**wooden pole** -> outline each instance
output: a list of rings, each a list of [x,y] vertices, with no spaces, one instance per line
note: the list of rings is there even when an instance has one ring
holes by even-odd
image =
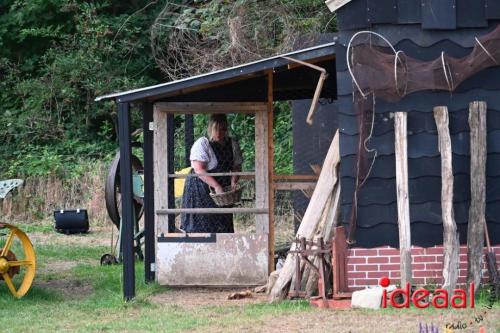
[[[121,200],[122,216],[121,223],[123,230],[121,240],[121,248],[123,252],[123,289],[124,299],[128,301],[135,297],[135,270],[134,251],[133,246],[134,242],[133,227],[134,223],[133,218],[134,214],[132,200],[132,175],[131,152],[130,129],[130,107],[129,103],[118,103],[118,110],[119,130],[120,152],[120,170]]]
[[[153,138],[153,163],[154,185],[154,210],[157,211],[170,208],[167,195],[169,183],[168,180],[168,172],[166,172],[168,163],[168,151],[166,146],[167,140],[167,113],[162,112],[157,108],[155,103],[153,110],[154,127]],[[155,213],[155,234],[168,233],[168,216],[164,215],[158,215]]]
[[[274,230],[274,209],[275,205],[274,198],[274,178],[273,180],[274,172],[274,153],[273,130],[273,115],[274,111],[273,100],[273,71],[269,70],[267,75],[268,87],[267,111],[268,115],[268,179],[269,183],[268,187],[269,191],[269,198],[268,203],[269,207],[269,225],[268,244],[269,248],[268,255],[268,272],[269,274],[275,270],[274,261],[274,250],[275,246],[274,243],[275,239]]]
[[[469,215],[467,239],[467,256],[468,260],[467,267],[467,283],[474,282],[476,292],[479,288],[481,277],[482,251],[484,244],[485,208],[486,186],[486,167],[487,145],[486,137],[487,133],[486,116],[487,106],[485,102],[480,102],[476,101],[469,104],[469,118],[468,118],[470,129],[470,152],[471,160],[470,164],[471,172],[470,182],[471,192],[471,203],[469,211]]]
[[[454,219],[453,204],[453,180],[451,140],[448,126],[449,122],[447,106],[438,106],[433,109],[435,119],[437,127],[439,140],[439,150],[441,154],[441,173],[442,181],[441,200],[444,238],[443,242],[444,254],[443,277],[444,279],[442,288],[446,289],[450,296],[455,287],[458,279],[459,255],[459,242],[456,224]]]
[[[154,193],[153,157],[153,132],[150,128],[150,125],[153,121],[153,105],[146,101],[142,106],[143,119],[144,151],[144,229],[145,241],[144,250],[145,282],[153,282],[155,278],[155,273],[152,266],[156,259],[155,256],[155,230]]]
[[[407,282],[411,285],[412,281],[411,258],[411,237],[410,224],[409,201],[408,178],[407,136],[407,112],[395,112],[395,147],[396,169],[397,200],[398,216],[400,259],[401,285],[405,286]]]

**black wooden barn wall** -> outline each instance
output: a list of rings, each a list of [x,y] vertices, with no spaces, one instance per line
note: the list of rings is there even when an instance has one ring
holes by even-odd
[[[470,174],[468,110],[469,101],[484,100],[488,105],[487,124],[488,128],[487,185],[487,207],[486,216],[492,244],[500,244],[500,67],[484,70],[465,82],[453,93],[427,91],[410,95],[397,103],[388,103],[376,100],[376,121],[371,146],[378,150],[379,156],[369,179],[359,194],[356,246],[371,247],[385,245],[398,246],[397,209],[396,203],[393,111],[408,111],[408,137],[410,209],[412,244],[422,246],[442,244],[443,233],[440,202],[441,184],[437,132],[432,111],[434,106],[447,105],[450,113],[450,127],[452,142],[454,178],[454,211],[462,245],[466,242],[467,225],[470,200]],[[358,134],[356,116],[353,109],[352,82],[346,66],[346,53],[348,42],[353,34],[361,30],[372,30],[385,36],[397,50],[402,50],[409,56],[424,60],[432,60],[438,58],[443,50],[452,57],[462,57],[469,54],[475,42],[474,38],[485,34],[493,29],[500,21],[500,0],[354,0],[337,11],[339,30],[339,41],[337,45],[338,123],[340,129],[342,204],[342,223],[347,225],[349,221],[356,173],[355,154],[357,150]]]

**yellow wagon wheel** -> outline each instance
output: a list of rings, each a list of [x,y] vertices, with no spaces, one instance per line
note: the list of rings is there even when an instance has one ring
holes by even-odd
[[[35,260],[35,252],[31,242],[27,235],[19,229],[9,224],[0,223],[0,280],[4,280],[9,290],[15,297],[20,298],[26,294],[30,288],[34,279],[36,266]]]

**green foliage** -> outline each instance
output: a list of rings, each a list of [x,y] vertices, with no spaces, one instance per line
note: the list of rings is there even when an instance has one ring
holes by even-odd
[[[95,97],[109,92],[129,89],[155,83],[161,78],[155,70],[149,55],[148,29],[156,14],[153,6],[146,6],[147,1],[135,1],[125,4],[119,1],[101,1],[91,2],[67,0],[38,1],[4,1],[0,7],[0,64],[0,103],[3,115],[0,119],[0,136],[8,144],[0,148],[0,178],[15,176],[36,176],[50,174],[78,173],[74,166],[86,158],[103,158],[116,148],[116,116],[113,103],[94,103]],[[136,119],[135,128],[140,126]]]
[[[150,47],[150,28],[167,1],[135,0],[131,1],[105,0],[90,1],[75,0],[5,0],[0,3],[0,135],[3,143],[0,147],[0,178],[56,175],[66,179],[81,176],[87,162],[98,159],[110,159],[117,147],[117,117],[113,101],[94,103],[95,96],[156,84],[165,80],[157,68]],[[180,5],[178,16],[168,18],[163,24],[178,24],[196,31],[211,40],[222,40],[217,36],[227,32],[227,16],[239,2],[255,0],[172,0],[168,2]],[[294,13],[294,24],[301,33],[331,31],[336,28],[322,0],[283,0],[280,2]],[[291,173],[291,114],[285,105],[277,104],[275,116],[275,138],[280,144],[275,146],[276,173]],[[253,117],[236,115],[230,118],[233,135],[239,138],[244,154],[246,170],[253,170],[254,152]],[[207,119],[202,116],[195,116],[195,138],[205,134]],[[176,148],[176,169],[184,167],[184,147],[179,144]],[[183,142],[183,121],[176,118],[176,142]],[[132,110],[133,129],[141,127],[138,111]],[[226,52],[228,45],[221,45],[214,52]],[[258,17],[251,24],[260,25]]]

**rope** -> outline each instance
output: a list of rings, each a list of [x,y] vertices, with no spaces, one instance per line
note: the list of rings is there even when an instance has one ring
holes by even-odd
[[[478,44],[488,56],[489,58],[493,60],[493,61],[496,65],[500,65],[499,64],[497,61],[491,54],[483,45],[476,36],[475,39]]]

